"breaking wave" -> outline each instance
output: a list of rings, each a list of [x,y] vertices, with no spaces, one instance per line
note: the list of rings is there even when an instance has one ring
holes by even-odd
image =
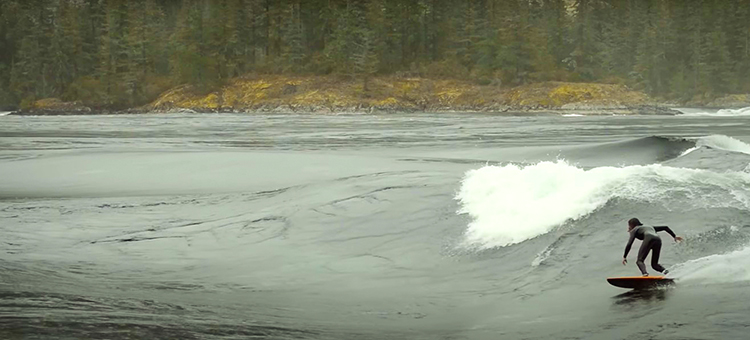
[[[732,172],[718,173],[706,170],[669,167],[655,164],[645,166],[601,167],[585,170],[561,160],[556,162],[542,162],[527,166],[511,164],[503,166],[487,166],[466,172],[456,199],[461,203],[459,213],[469,215],[472,219],[465,233],[465,242],[467,246],[487,248],[516,244],[546,233],[567,222],[579,219],[590,214],[614,198],[620,198],[645,202],[654,202],[667,198],[672,202],[681,201],[685,206],[702,207],[729,207],[743,209],[750,207],[750,192],[746,189],[750,183],[750,174],[743,172]]]
[[[580,150],[590,153],[589,156],[604,157],[611,155],[616,155],[623,159],[642,159],[648,163],[661,162],[684,156],[692,152],[701,148],[709,148],[739,153],[750,154],[750,145],[737,139],[724,135],[707,135],[709,136],[696,137],[651,136],[625,140],[611,143],[599,144],[593,147],[589,147]]]
[[[703,257],[685,262],[676,266],[672,272],[672,276],[678,279],[682,282],[707,283],[726,283],[746,281],[750,281],[750,246],[743,249],[723,254],[716,254]]]
[[[750,154],[750,145],[734,138],[728,136],[722,135],[712,135],[708,136],[697,138],[696,143],[696,147],[701,147],[703,146],[727,151],[736,152],[747,154]]]
[[[712,111],[694,111],[692,110],[683,112],[682,116],[700,116],[723,117],[750,116],[750,107],[744,107],[746,108],[734,109],[722,109],[714,112]]]

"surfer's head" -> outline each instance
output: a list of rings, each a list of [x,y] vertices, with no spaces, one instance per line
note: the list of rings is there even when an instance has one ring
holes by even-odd
[[[628,222],[628,230],[630,230],[638,226],[641,226],[642,224],[639,220],[638,218],[631,218]]]

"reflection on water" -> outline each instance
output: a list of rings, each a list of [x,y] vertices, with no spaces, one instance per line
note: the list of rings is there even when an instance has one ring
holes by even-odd
[[[659,302],[667,299],[670,294],[670,289],[664,288],[659,289],[632,290],[622,294],[613,297],[613,304],[617,306],[628,306],[638,304]]]

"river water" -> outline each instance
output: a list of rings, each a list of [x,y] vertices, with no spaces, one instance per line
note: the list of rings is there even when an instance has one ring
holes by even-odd
[[[483,114],[315,115],[171,115],[40,117],[2,116],[0,123],[0,339],[722,339],[746,339],[750,318],[750,118],[735,114],[692,111],[681,116],[507,116]],[[662,261],[677,282],[670,288],[637,293],[610,286],[605,277],[640,274],[634,263],[638,241],[625,268],[620,262],[627,238],[626,221],[633,216],[650,225],[668,225],[686,240],[679,244],[663,233]]]

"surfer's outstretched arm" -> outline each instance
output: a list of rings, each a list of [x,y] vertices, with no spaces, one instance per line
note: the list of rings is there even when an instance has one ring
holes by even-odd
[[[657,232],[661,231],[665,231],[669,234],[674,238],[676,242],[682,240],[682,238],[675,235],[675,233],[667,226],[654,226],[654,230]]]
[[[631,231],[629,240],[625,248],[624,254],[623,257],[624,260],[627,256],[635,239],[635,237],[636,233],[633,231]],[[626,263],[626,261],[622,261],[624,262],[622,263]]]

